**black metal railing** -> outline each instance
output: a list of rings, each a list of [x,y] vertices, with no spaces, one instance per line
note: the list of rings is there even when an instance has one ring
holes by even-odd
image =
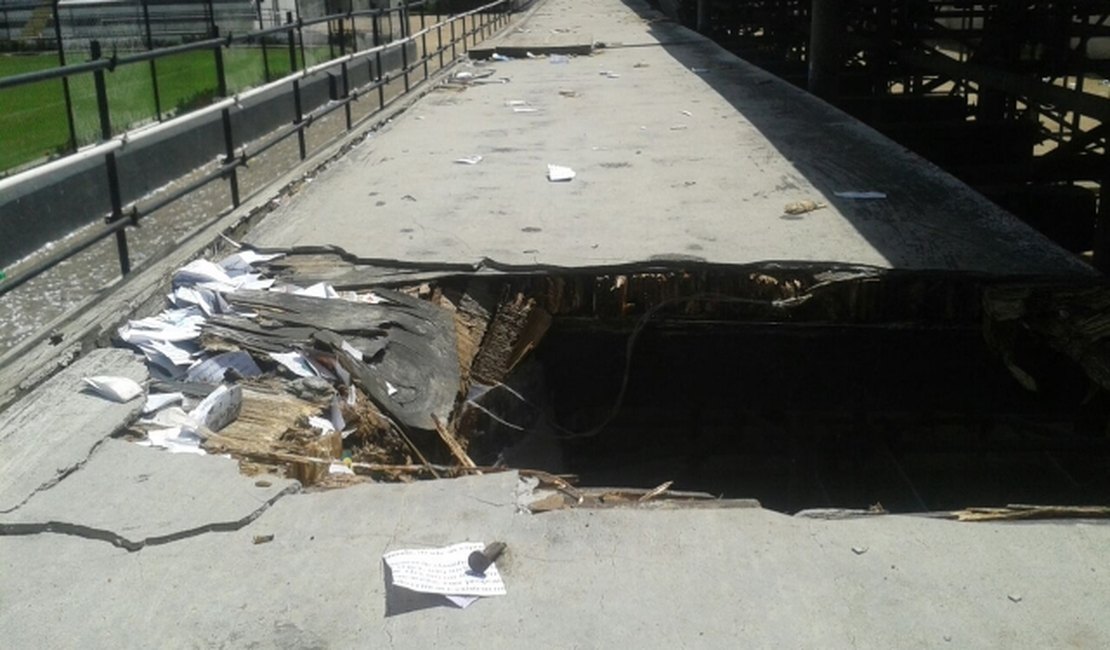
[[[64,242],[47,257],[0,280],[0,296],[108,237],[115,237],[121,273],[126,276],[132,270],[126,231],[148,216],[215,181],[227,180],[233,209],[241,204],[238,170],[254,158],[292,137],[297,137],[300,161],[307,158],[305,133],[317,119],[343,108],[347,132],[430,79],[429,61],[437,60],[442,70],[448,51],[452,60],[508,24],[515,3],[511,0],[496,0],[427,26],[424,12],[427,2],[404,2],[396,8],[345,12],[308,20],[296,19],[289,13],[283,25],[244,34],[213,38],[121,56],[104,56],[98,41],[90,42],[90,61],[0,79],[0,90],[55,79],[65,80],[78,75],[92,75],[95,88],[101,141],[65,157],[0,180],[0,193],[24,181],[44,177],[75,162],[102,158],[110,203],[104,223],[79,241]],[[210,105],[134,133],[113,138],[106,76],[123,66],[150,62],[179,53],[211,49],[215,64],[219,99]],[[124,204],[116,161],[117,152],[129,144],[218,112],[222,123],[223,155],[218,164],[185,185],[146,201]],[[229,98],[222,53],[236,42],[284,35],[292,73]],[[250,153],[236,139],[231,118],[246,99],[288,86],[294,121],[252,142]],[[338,96],[305,114],[300,82],[312,75],[339,70]],[[338,56],[317,65],[305,66],[304,28],[326,24],[339,48]],[[357,44],[356,19],[368,17],[372,47],[348,53],[347,42]],[[382,44],[383,21],[395,12],[400,19],[403,36]],[[351,104],[365,96],[375,96],[377,106],[355,121],[352,117]],[[349,71],[352,65],[369,65],[370,82],[351,89]],[[383,68],[382,55],[400,49],[401,67],[388,73]],[[397,80],[403,81],[403,93],[387,98],[385,88]],[[412,32],[409,16],[419,11],[420,30]],[[409,48],[419,44],[420,57],[410,61]],[[429,51],[428,36],[435,33],[437,46]]]

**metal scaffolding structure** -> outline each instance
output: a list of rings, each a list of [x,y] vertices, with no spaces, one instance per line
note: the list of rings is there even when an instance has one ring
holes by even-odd
[[[1094,251],[1096,265],[1110,266],[1110,224],[1110,203],[1101,201],[1101,188],[1110,181],[1106,126],[1110,112],[1110,2],[1096,0],[1069,2],[976,2],[953,0],[684,0],[659,3],[681,21],[704,32],[729,49],[819,95],[943,167],[1075,252]]]

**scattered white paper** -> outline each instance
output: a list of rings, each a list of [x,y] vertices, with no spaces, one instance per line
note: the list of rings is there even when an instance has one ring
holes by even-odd
[[[329,408],[329,419],[335,430],[343,432],[346,428],[346,423],[343,417],[338,396],[332,398]]]
[[[278,353],[270,352],[269,356],[294,374],[300,377],[312,377],[317,375],[303,354],[299,352]]]
[[[362,293],[358,293],[354,291],[342,291],[338,293],[339,298],[347,301],[364,303],[369,304],[379,304],[388,303],[389,301],[379,295],[372,292]]]
[[[230,283],[221,284],[213,282],[202,283],[197,286],[211,289],[219,292],[230,293],[239,289],[258,290],[265,290],[270,288],[274,285],[275,280],[271,278],[262,278],[261,274],[255,273],[246,273],[232,278]]]
[[[494,61],[504,62],[512,60],[509,57],[496,52],[491,55],[490,59]]]
[[[329,464],[329,474],[336,475],[355,475],[352,469],[343,463],[333,462]]]
[[[170,393],[156,393],[148,394],[142,412],[145,416],[154,413],[174,404],[181,404],[184,400],[184,395],[179,392],[174,392]]]
[[[121,403],[127,402],[143,393],[143,388],[135,381],[129,378],[114,376],[91,376],[82,379],[95,392],[102,397]]]
[[[446,599],[453,603],[461,609],[464,609],[475,602],[480,599],[480,597],[474,596],[444,595]]]
[[[244,249],[223,259],[218,263],[224,270],[230,274],[249,273],[254,265],[258,263],[270,261],[282,257],[285,253],[264,254],[248,249]]]
[[[690,117],[692,116],[692,112],[688,110],[684,110],[680,112],[685,116]]]
[[[385,383],[388,395],[392,397],[399,392],[399,389],[386,379]]]
[[[473,155],[455,159],[454,162],[457,163],[471,165],[475,165],[483,160],[483,156],[479,155]]]
[[[867,200],[878,200],[887,198],[887,193],[876,191],[841,191],[839,192],[834,192],[835,196],[848,199]]]
[[[181,427],[172,427],[168,428],[152,430],[147,433],[147,440],[138,442],[138,445],[162,448],[172,453],[190,453],[200,455],[206,455],[205,450],[200,447],[201,439],[193,432]]]
[[[575,171],[568,167],[548,164],[548,180],[552,182],[564,182],[572,180],[576,175]]]
[[[243,377],[254,377],[262,374],[260,369],[254,361],[250,354],[244,351],[231,351],[216,355],[191,367],[186,374],[186,381],[213,384],[221,384],[225,379],[225,375],[228,370],[233,370]]]
[[[338,294],[330,284],[320,282],[305,288],[298,288],[291,292],[294,295],[299,295],[327,299],[338,298]]]
[[[211,290],[182,285],[175,288],[171,298],[173,303],[179,307],[194,305],[200,309],[206,316],[210,316],[217,311],[216,298],[216,294]]]
[[[514,113],[520,113],[524,114],[529,113],[534,113],[538,112],[538,109],[533,107],[519,107],[519,106],[512,109]]]
[[[197,423],[203,425],[213,432],[218,432],[237,418],[242,406],[242,388],[238,386],[229,387],[225,385],[221,385],[201,401],[188,415]]]
[[[331,421],[322,417],[316,416],[310,416],[308,419],[308,423],[310,427],[316,430],[323,436],[335,432],[336,430]]]
[[[387,553],[382,557],[391,570],[393,585],[417,592],[459,596],[473,596],[484,597],[504,595],[508,592],[494,563],[481,576],[469,570],[468,557],[472,552],[484,550],[485,545],[480,542],[467,542],[441,548],[400,550]]]
[[[184,409],[178,406],[171,406],[155,412],[151,417],[139,420],[140,424],[154,425],[155,427],[164,428],[179,427],[194,430],[197,428],[196,424]]]
[[[543,57],[536,55],[530,51],[526,51],[526,58],[531,59],[536,59],[543,58]]]
[[[305,355],[305,360],[308,365],[313,371],[316,376],[332,381],[337,379],[336,375],[328,368],[314,359],[311,355]]]
[[[137,345],[144,342],[156,341],[177,343],[197,339],[200,334],[200,325],[206,320],[203,312],[199,307],[191,306],[187,308],[167,310],[156,316],[133,320],[119,329],[118,334],[124,342]]]
[[[177,270],[173,276],[174,285],[195,284],[206,282],[213,282],[230,283],[231,279],[227,272],[220,266],[206,259],[197,259]]]
[[[341,349],[357,361],[362,361],[364,358],[362,351],[356,348],[344,339],[341,342]]]
[[[158,341],[139,342],[138,346],[148,357],[160,356],[169,362],[178,372],[182,371],[179,367],[186,367],[192,365],[197,346],[188,342],[179,343]]]

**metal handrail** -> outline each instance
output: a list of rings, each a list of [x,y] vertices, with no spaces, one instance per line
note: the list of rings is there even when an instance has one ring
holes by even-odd
[[[408,76],[421,65],[425,75],[418,85],[429,78],[427,62],[451,49],[453,54],[460,40],[464,52],[468,50],[467,39],[506,25],[513,10],[513,0],[495,0],[476,8],[450,17],[411,34],[406,21],[402,38],[353,53],[344,53],[328,61],[292,72],[281,78],[156,125],[112,138],[105,117],[107,99],[103,82],[104,70],[112,70],[119,64],[156,59],[150,56],[106,59],[56,69],[65,71],[48,78],[92,72],[96,78],[103,133],[102,142],[65,157],[0,180],[0,192],[33,179],[56,172],[78,161],[103,156],[112,206],[105,223],[95,232],[63,247],[47,258],[0,281],[0,296],[98,242],[114,235],[117,239],[121,273],[126,276],[131,270],[125,230],[138,225],[142,218],[218,179],[226,178],[231,186],[232,210],[241,204],[236,171],[253,157],[296,134],[300,142],[301,160],[306,159],[304,132],[316,119],[341,108],[347,111],[347,132],[353,128],[349,104],[369,92],[379,90],[379,107],[358,120],[365,121],[411,90]],[[225,135],[225,156],[220,166],[189,184],[140,207],[137,202],[122,205],[115,159],[117,152],[128,145],[215,113],[220,111]],[[291,125],[273,131],[258,142],[253,153],[236,146],[231,128],[231,111],[241,108],[242,101],[290,84],[297,116]],[[343,96],[320,107],[307,115],[300,114],[300,80],[339,66],[343,74]],[[304,25],[361,15],[380,16],[394,11],[406,17],[410,9],[423,7],[426,3],[418,2],[392,9],[336,14],[311,21],[289,21],[280,28],[289,35],[292,55],[292,32]],[[419,60],[408,62],[406,47],[445,27],[450,27],[451,41],[430,52],[425,48]],[[356,90],[347,86],[348,62],[377,59],[376,77]],[[401,47],[403,64],[396,77],[382,72],[381,54]],[[405,78],[405,92],[387,102],[383,95],[384,86],[399,77]],[[233,39],[220,38],[188,44],[196,49],[227,47]],[[151,52],[180,53],[182,45]],[[43,80],[24,81],[32,75],[18,75],[21,84]],[[456,35],[455,24],[460,21],[464,28]],[[481,25],[473,16],[483,15]],[[466,18],[472,18],[468,30]]]

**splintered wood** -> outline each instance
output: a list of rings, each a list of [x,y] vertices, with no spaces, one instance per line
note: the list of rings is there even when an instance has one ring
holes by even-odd
[[[1042,358],[1037,348],[1048,348],[1069,357],[1085,373],[1092,383],[1104,390],[1110,390],[1110,288],[1103,286],[1084,287],[1040,285],[1011,285],[987,288],[984,292],[984,334],[989,344],[1002,358],[1013,376],[1029,391],[1038,391],[1038,377],[1047,373],[1045,369],[1017,360]]]
[[[1101,519],[1110,518],[1110,507],[1104,506],[1064,506],[1014,504],[1001,508],[971,508],[951,513],[951,517],[959,521],[1008,521],[1050,519]]]
[[[239,290],[224,297],[236,313],[254,313],[249,317],[215,314],[202,327],[201,345],[208,351],[244,350],[252,354],[260,368],[280,375],[241,382],[245,390],[240,419],[203,442],[210,453],[226,453],[241,459],[244,471],[281,470],[308,485],[343,485],[364,476],[387,481],[449,476],[482,471],[467,450],[475,429],[459,421],[472,382],[498,384],[537,346],[551,324],[551,316],[537,301],[503,282],[434,280],[398,286],[396,291],[377,286],[384,276],[417,279],[409,270],[352,265],[329,254],[291,255],[268,265],[272,273],[303,286],[307,277],[342,283],[345,288],[373,286],[372,292],[345,294],[338,300],[279,292]],[[302,363],[319,377],[293,379],[289,363]],[[302,361],[279,360],[291,354]],[[310,391],[303,382],[314,382]]]
[[[501,382],[526,354],[536,346],[551,324],[551,315],[539,305],[536,300],[521,293],[517,293],[500,304],[471,369],[471,376],[475,381],[487,385],[494,385]]]

